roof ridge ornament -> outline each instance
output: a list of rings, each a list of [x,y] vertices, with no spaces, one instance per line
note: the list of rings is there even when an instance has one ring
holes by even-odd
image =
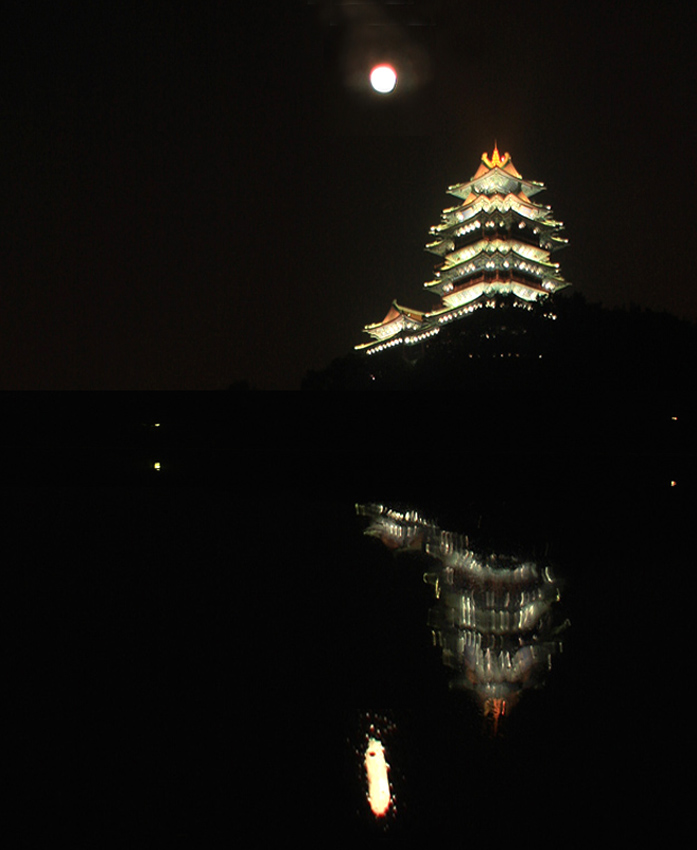
[[[506,152],[502,158],[499,153],[496,139],[495,144],[491,158],[490,159],[485,151],[482,155],[482,162],[490,168],[501,167],[505,166],[511,159],[510,153]]]

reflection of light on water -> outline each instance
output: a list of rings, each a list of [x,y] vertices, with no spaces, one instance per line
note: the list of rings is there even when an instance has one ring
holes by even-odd
[[[388,828],[397,815],[397,799],[394,786],[395,773],[390,762],[390,740],[397,729],[390,711],[360,711],[359,716],[359,741],[354,746],[354,752],[360,763],[361,783],[367,807],[361,811],[382,828]]]
[[[490,731],[497,735],[501,721],[517,703],[524,691],[542,686],[552,666],[553,658],[562,651],[561,634],[569,623],[559,619],[560,586],[549,568],[535,559],[475,550],[467,536],[442,529],[413,510],[399,510],[378,504],[356,505],[357,513],[371,520],[365,534],[378,538],[390,549],[400,551],[419,551],[433,559],[435,569],[424,574],[424,580],[433,587],[436,601],[428,616],[434,644],[440,648],[442,661],[451,671],[450,689],[467,690],[475,696]]]
[[[412,549],[417,551],[421,549],[424,543],[424,535],[431,525],[415,511],[401,511],[380,505],[360,505],[356,504],[356,511],[358,515],[370,517],[371,524],[364,534],[380,539],[389,549],[402,550]]]
[[[543,568],[534,561],[472,552],[462,539],[454,541],[449,534],[446,547],[433,540],[430,552],[440,564],[440,569],[426,574],[423,578],[435,587],[436,603],[428,613],[434,644],[441,648],[443,663],[453,671],[450,688],[470,690],[476,696],[490,732],[498,735],[500,722],[517,703],[525,690],[541,686],[551,668],[553,658],[563,649],[559,635],[565,624],[559,626],[556,613],[560,595],[559,586],[548,567]]]
[[[483,712],[484,716],[491,721],[494,734],[497,734],[498,730],[499,719],[504,716],[506,712],[506,700],[502,698],[492,698],[484,701]]]
[[[388,775],[389,766],[386,762],[384,748],[380,741],[371,737],[368,742],[365,757],[365,766],[368,785],[368,800],[372,813],[378,817],[383,817],[389,809],[391,796],[390,791]]]

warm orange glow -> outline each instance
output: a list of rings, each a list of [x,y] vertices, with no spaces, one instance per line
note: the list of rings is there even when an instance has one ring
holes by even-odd
[[[507,151],[502,158],[500,155],[496,143],[491,159],[487,155],[485,151],[482,155],[482,161],[490,168],[505,166],[511,159],[510,155]]]
[[[382,743],[374,738],[369,738],[365,756],[365,765],[368,783],[368,801],[375,817],[383,817],[387,812],[390,805],[390,792],[388,776],[388,766],[385,759],[384,749]]]
[[[503,698],[492,698],[486,700],[484,706],[484,715],[491,718],[493,725],[493,732],[495,736],[498,732],[499,719],[504,716],[506,711],[506,700]]]

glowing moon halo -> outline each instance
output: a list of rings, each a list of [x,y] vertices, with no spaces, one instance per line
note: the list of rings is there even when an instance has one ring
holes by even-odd
[[[390,64],[381,64],[373,68],[370,74],[370,81],[373,88],[376,92],[383,94],[390,93],[395,88],[397,80],[397,75],[395,70]]]

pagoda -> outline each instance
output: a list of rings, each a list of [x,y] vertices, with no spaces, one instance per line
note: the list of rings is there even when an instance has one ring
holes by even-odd
[[[551,207],[530,200],[545,188],[542,183],[524,179],[514,166],[509,153],[500,155],[496,143],[491,157],[483,152],[478,169],[468,182],[453,184],[447,191],[461,202],[442,211],[440,223],[430,229],[432,240],[425,248],[440,258],[432,279],[423,285],[426,290],[439,298],[438,305],[431,311],[420,311],[405,307],[394,301],[383,320],[363,327],[372,340],[354,347],[368,355],[401,345],[411,346],[436,335],[449,323],[460,320],[477,310],[507,305],[531,311],[544,304],[553,293],[569,285],[559,273],[559,263],[551,261],[551,255],[568,241],[559,235],[564,225],[552,217]]]

